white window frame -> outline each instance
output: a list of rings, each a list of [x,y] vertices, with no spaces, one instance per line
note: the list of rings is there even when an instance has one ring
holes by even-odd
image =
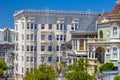
[[[119,29],[117,24],[115,23],[114,22],[111,28],[111,38],[119,38]],[[117,29],[115,33],[114,31],[114,27],[115,28]]]
[[[112,46],[111,53],[111,60],[118,60],[119,53],[119,49],[115,46],[113,48]],[[114,53],[113,49],[116,48],[117,50],[116,54],[117,53],[116,57],[115,58],[113,53]]]

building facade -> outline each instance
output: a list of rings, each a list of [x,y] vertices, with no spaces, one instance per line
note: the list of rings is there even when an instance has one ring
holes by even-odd
[[[2,59],[6,62],[7,66],[7,69],[6,74],[9,74],[7,75],[12,74],[13,74],[14,62],[14,51],[13,53],[14,49],[14,45],[15,31],[13,29],[7,28],[3,28],[5,29],[0,29],[0,59]]]
[[[31,71],[36,67],[38,67],[41,63],[45,63],[46,62],[49,64],[54,65],[55,62],[60,61],[61,61],[62,57],[61,52],[61,45],[64,44],[70,40],[71,40],[71,36],[70,31],[73,31],[83,29],[86,27],[91,26],[93,22],[96,23],[96,19],[98,19],[99,15],[98,13],[82,12],[77,12],[59,11],[53,11],[45,10],[47,11],[29,10],[22,10],[14,14],[14,18],[15,30],[16,33],[15,38],[15,60],[14,71],[15,77],[17,77],[19,79],[24,75],[26,71]]]
[[[106,12],[102,13],[101,17],[97,20],[97,24],[95,28],[95,24],[93,25],[94,27],[90,26],[90,28],[82,31],[71,31],[72,37],[72,46],[73,46],[72,48],[75,53],[76,54],[71,56],[73,57],[73,61],[75,57],[72,56],[74,56],[79,54],[80,57],[84,57],[86,56],[89,61],[89,62],[91,66],[88,70],[88,72],[93,73],[94,73],[94,67],[96,66],[100,66],[105,63],[107,62],[111,62],[114,63],[114,66],[118,66],[118,63],[120,59],[120,44],[119,46],[120,42],[120,0],[118,0],[113,10],[111,11],[113,12]],[[77,59],[78,57],[78,56],[76,57]],[[108,78],[107,80],[109,80]]]
[[[92,47],[91,52],[92,53],[96,54],[95,55],[95,58],[97,58],[99,63],[101,64],[103,63],[110,62],[114,63],[115,66],[119,65],[118,64],[118,62],[120,59],[119,55],[120,51],[120,44],[119,46],[120,42],[120,23],[119,25],[120,21],[120,16],[119,18],[120,14],[119,12],[120,6],[120,1],[118,0],[118,1],[115,6],[113,10],[112,11],[112,12],[107,13],[103,13],[101,17],[99,19],[97,25],[98,23],[98,38],[88,42],[88,46]]]
[[[14,43],[15,37],[15,33],[14,29],[6,28],[2,29],[0,29],[0,44],[9,43],[11,44]]]

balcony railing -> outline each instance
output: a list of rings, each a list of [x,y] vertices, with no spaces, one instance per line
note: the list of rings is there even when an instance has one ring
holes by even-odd
[[[96,42],[106,42],[106,39],[100,38],[88,38],[88,43],[93,42],[91,43]]]

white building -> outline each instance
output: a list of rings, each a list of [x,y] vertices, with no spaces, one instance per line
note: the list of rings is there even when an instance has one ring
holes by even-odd
[[[9,43],[9,44],[14,43],[15,37],[15,33],[14,29],[6,28],[2,29],[0,29],[0,44]]]
[[[5,29],[0,29],[0,59],[6,60],[5,61],[6,63],[8,68],[6,69],[10,71],[9,72],[8,74],[13,73],[13,69],[14,65],[13,62],[14,64],[14,56],[13,49],[14,51],[14,46],[15,32],[13,29],[7,28],[3,28]]]
[[[45,10],[47,11],[31,10],[22,10],[18,12],[14,14],[14,18],[15,22],[14,21],[15,27],[16,36],[15,43],[15,58],[14,73],[16,78],[17,76],[17,79],[21,79],[21,76],[25,76],[24,75],[26,71],[30,71],[37,67],[42,63],[46,62],[49,64],[51,64],[57,61],[59,61],[62,59],[59,57],[62,57],[60,53],[61,53],[61,45],[64,44],[70,40],[71,40],[71,36],[70,31],[80,30],[81,29],[90,26],[88,25],[92,25],[94,19],[95,23],[97,18],[98,20],[99,14],[95,13],[85,12],[77,12],[59,11],[53,11]]]

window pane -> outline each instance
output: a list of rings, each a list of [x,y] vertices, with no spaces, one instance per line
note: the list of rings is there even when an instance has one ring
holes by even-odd
[[[56,38],[56,40],[59,40],[59,35],[57,35]]]
[[[56,29],[59,30],[59,24],[57,24]]]
[[[41,51],[44,51],[45,50],[45,46],[41,46]]]
[[[27,46],[27,51],[29,51],[29,46]]]
[[[45,40],[45,35],[41,35],[41,40]]]
[[[37,24],[35,24],[34,29],[37,29]]]
[[[84,50],[84,39],[80,39],[80,50]]]
[[[52,40],[52,35],[48,35],[48,40]]]
[[[29,29],[29,23],[27,23],[27,29]]]
[[[49,24],[48,29],[52,29],[52,24]]]
[[[45,29],[45,24],[41,24],[41,29]]]
[[[33,51],[33,46],[31,46],[31,51]]]
[[[52,61],[52,57],[49,57],[48,60],[48,62],[51,62]]]
[[[48,51],[52,51],[52,46],[48,46]]]
[[[31,23],[31,29],[33,29],[33,23]]]

